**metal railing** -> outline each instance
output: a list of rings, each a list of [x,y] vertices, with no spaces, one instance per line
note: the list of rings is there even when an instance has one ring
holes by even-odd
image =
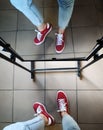
[[[103,47],[103,37],[100,39],[98,39],[96,44],[92,50],[91,50],[90,54],[86,57],[71,58],[67,58],[59,59],[55,58],[43,60],[24,60],[11,46],[0,37],[0,46],[2,47],[2,51],[9,52],[10,54],[10,56],[9,57],[1,53],[0,52],[0,57],[15,65],[16,65],[21,68],[29,72],[30,74],[31,72],[31,78],[34,79],[35,72],[38,71],[53,71],[51,70],[55,71],[68,70],[75,70],[73,71],[77,72],[78,76],[81,77],[81,74],[82,70],[83,70],[89,66],[96,62],[102,58],[103,58],[103,53],[102,55],[103,51],[100,55],[99,52]],[[35,69],[35,65],[34,65],[36,61],[77,61],[77,67],[73,67],[61,68],[47,68],[39,69]],[[18,59],[23,62],[30,62],[31,64],[31,69],[29,69],[20,64],[15,60]],[[84,61],[89,61],[91,58],[91,61],[85,65],[86,66],[81,67],[81,62]]]

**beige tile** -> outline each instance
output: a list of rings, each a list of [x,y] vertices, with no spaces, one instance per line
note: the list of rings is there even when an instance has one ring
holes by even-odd
[[[5,9],[5,10],[9,9],[13,9],[13,7],[10,2],[11,1],[5,0],[1,0],[0,3],[0,9]]]
[[[13,32],[0,32],[0,36],[6,43],[10,44],[10,45],[15,51],[15,43],[16,31],[11,31]]]
[[[36,5],[38,7],[43,7],[44,3],[43,5],[44,1],[45,0],[37,0],[39,1],[35,0],[32,0],[34,5]]]
[[[45,130],[62,130],[62,128],[61,124],[55,124],[54,126],[50,126],[45,128]]]
[[[11,10],[2,10],[4,11],[0,11],[1,12],[0,15],[0,31],[12,31],[17,29],[17,11]]]
[[[102,130],[103,128],[103,124],[81,124],[80,126],[82,130]]]
[[[55,54],[46,54],[45,56],[45,60],[49,60],[47,59],[54,61],[52,60],[56,61],[54,60],[59,60],[59,62],[62,58],[63,61],[67,60],[68,62],[67,58],[68,59],[74,58],[74,53],[70,53],[66,54],[63,53],[59,54],[60,55],[53,53]]]
[[[97,12],[98,20],[98,24],[102,26],[103,26],[103,10],[102,6],[103,4],[100,6],[96,8],[98,8]]]
[[[98,38],[99,39],[103,37],[103,27],[101,25],[99,30],[100,34]]]
[[[88,26],[92,26],[95,25],[96,27],[97,23],[97,17],[95,7],[90,5],[91,6],[76,6],[74,9],[72,19],[71,20],[73,28],[74,27]]]
[[[33,91],[26,90],[22,91],[15,91],[14,94],[14,120],[13,118],[14,122],[21,121],[23,121],[28,120],[34,118],[34,113],[33,106],[34,102],[38,102],[36,101],[43,103],[44,103],[44,91]]]
[[[34,42],[33,41],[36,34],[34,31],[18,31],[17,36],[17,49],[16,47],[17,52],[21,55],[34,55],[34,53],[37,57],[35,58],[37,58],[44,54],[44,44],[40,45],[42,46],[38,46],[34,45]]]
[[[88,52],[84,52],[80,53],[79,52],[75,52],[75,58],[86,58],[87,57],[89,53]]]
[[[103,101],[102,102],[103,95],[103,91],[79,91],[78,94],[78,118],[80,123],[103,123],[103,117],[102,115],[103,111],[102,113]]]
[[[49,0],[44,0],[44,7],[56,7],[58,4],[56,0],[51,0],[47,1]]]
[[[67,72],[60,71],[62,72],[57,72],[53,71],[55,72],[49,72],[51,73],[47,72],[46,75],[46,88],[49,89],[76,89],[76,74],[75,72],[71,72],[65,71]],[[77,66],[76,65],[75,62],[54,62],[50,63],[52,62],[47,62],[46,65],[47,68],[52,68],[50,67],[54,68],[73,67]]]
[[[45,21],[46,21],[50,22],[53,26],[54,28],[57,27],[58,23],[58,11],[57,7],[51,8],[53,7],[48,7],[50,8],[44,8],[44,17]],[[55,13],[54,14],[54,12],[55,12]]]
[[[98,31],[98,27],[84,27],[82,28],[74,28],[73,31],[73,35],[74,47],[74,51],[77,52],[82,53],[80,52],[84,53],[88,52],[89,53],[96,44],[96,40],[98,39],[98,34],[99,36]]]
[[[88,1],[80,0],[75,0],[75,5],[82,6],[87,6],[94,5],[94,0],[86,0]]]
[[[35,75],[35,80],[31,79],[31,73],[30,73],[26,71],[21,68],[15,67],[14,83],[14,88],[17,89],[44,89],[44,73],[35,73],[35,74],[34,77]],[[44,63],[39,63],[39,62],[34,66],[38,69],[44,67]],[[23,66],[29,69],[31,69],[30,66],[31,68],[31,64],[29,63],[22,63]]]
[[[86,68],[82,71],[82,79],[81,81],[78,77],[77,80],[77,85],[78,89],[85,89],[92,90],[95,89],[93,90],[103,89],[103,81],[101,80],[103,80],[102,76],[103,72],[102,74],[103,70],[103,66],[102,68],[103,64],[103,60],[101,60],[97,62]],[[81,65],[83,66],[86,64]]]
[[[30,30],[35,30],[35,28],[36,28],[32,22],[33,21],[31,21],[23,14],[19,12],[18,15],[18,29],[21,30],[26,30],[30,29],[28,30],[32,29]],[[39,7],[38,9],[43,16],[43,8],[41,8]]]
[[[10,124],[8,123],[0,123],[0,130],[4,130],[2,129],[8,125]]]
[[[13,87],[13,65],[10,63],[2,59],[0,59],[0,89],[12,89]]]
[[[0,91],[0,122],[11,122],[12,120],[12,91]]]
[[[58,108],[57,107],[57,103],[56,98],[57,90],[55,91],[53,91],[49,90],[51,91],[46,91],[45,95],[46,99],[46,104],[48,111],[52,114],[56,121],[56,123],[60,123],[61,122],[61,118],[59,114],[60,113],[57,113]],[[67,94],[68,99],[70,103],[70,106],[71,116],[73,116],[73,118],[77,119],[77,115],[76,106],[77,108],[76,103],[76,92],[74,91],[69,91],[64,89],[63,91]]]

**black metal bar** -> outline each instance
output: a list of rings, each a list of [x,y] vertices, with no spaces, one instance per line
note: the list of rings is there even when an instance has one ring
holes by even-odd
[[[11,53],[12,56],[19,59],[19,60],[24,61],[24,59],[20,56],[19,55],[13,48],[11,48],[10,44],[6,43],[0,36],[0,46],[2,46],[4,51],[6,51],[10,53]]]
[[[78,76],[81,77],[81,74],[82,70],[94,63],[102,58],[103,58],[103,54],[99,55],[97,54],[99,50],[103,48],[103,36],[101,39],[97,40],[97,44],[95,46],[92,50],[90,54],[86,57],[69,58],[61,59],[59,59],[55,58],[43,60],[25,60],[20,56],[18,55],[20,54],[16,53],[16,51],[10,47],[10,44],[6,43],[0,36],[0,46],[2,46],[4,50],[5,51],[9,52],[11,55],[11,57],[9,58],[6,56],[0,53],[0,57],[14,64],[27,71],[31,73],[31,78],[34,78],[34,73],[38,71],[52,71],[52,70],[56,71],[60,70],[58,71],[63,70],[72,70],[76,72],[76,71],[78,72]],[[60,68],[48,68],[38,69],[34,69],[35,65],[34,67],[34,62],[36,61],[77,61],[77,67]],[[31,70],[30,70],[16,62],[16,58],[17,58],[22,61],[25,62],[31,62]],[[86,65],[81,68],[81,61],[87,61],[93,57],[94,59]]]
[[[24,67],[16,62],[11,60],[11,59],[4,55],[0,53],[0,57],[8,61],[9,62],[14,64],[27,71],[31,73],[32,75],[32,71],[28,69],[25,67]]]
[[[31,70],[32,74],[31,72],[31,78],[34,79],[34,63],[35,62],[31,61]]]
[[[103,54],[101,54],[101,55],[96,58],[97,59],[93,58],[95,59],[93,60],[89,63],[80,69],[80,71],[81,71],[86,68],[92,64],[96,62],[102,58],[103,58]]]
[[[97,54],[98,51],[102,48],[103,48],[103,36],[101,39],[97,40],[97,43],[91,51],[90,54],[84,59],[88,60],[92,57]]]
[[[81,77],[81,70],[80,72],[81,65],[80,61],[77,61],[78,71],[78,77]]]
[[[40,71],[47,71],[56,70],[54,71],[63,70],[77,70],[79,68],[75,67],[71,67],[69,68],[48,68],[38,69],[34,69],[35,72]]]
[[[61,59],[63,58],[58,59],[60,58],[55,58],[56,59],[54,60],[54,58],[51,59],[48,59],[44,60],[46,59],[38,60],[24,60],[25,62],[29,62],[33,61],[36,62],[34,61],[39,62],[40,61],[86,61],[85,57],[79,57],[75,58],[67,58]]]

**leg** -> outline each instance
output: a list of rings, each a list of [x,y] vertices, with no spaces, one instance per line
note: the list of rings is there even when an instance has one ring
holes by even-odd
[[[64,32],[65,29],[68,25],[73,11],[74,3],[75,0],[58,0],[59,8],[59,14],[58,18],[59,16],[58,21],[59,30],[63,31],[63,32],[60,33],[63,33]]]
[[[62,118],[62,124],[63,130],[80,130],[80,129],[78,125],[74,119],[68,114],[66,113]],[[68,126],[68,124],[69,124],[69,125]]]
[[[44,130],[45,125],[46,126],[49,126],[54,124],[54,119],[47,111],[44,105],[38,102],[37,102],[35,103],[34,103],[33,107],[36,114],[35,115],[36,117],[30,120],[22,122],[18,122],[10,125],[4,128],[3,130]]]
[[[10,0],[11,4],[25,15],[33,24],[34,25],[37,27],[38,31],[36,29],[37,35],[35,39],[34,38],[34,43],[37,45],[39,45],[43,43],[46,37],[51,30],[52,28],[51,24],[47,23],[44,23],[43,17],[42,16],[39,11],[36,7],[32,2],[32,0]]]
[[[63,40],[65,40],[64,36],[65,30],[68,25],[70,21],[71,16],[73,11],[74,3],[75,0],[57,0],[58,2],[59,7],[58,22],[58,28],[59,26],[58,33],[55,35],[57,36],[56,39],[56,52],[59,53],[60,53],[64,50],[65,46],[65,41]]]
[[[76,122],[70,115],[69,102],[68,102],[66,94],[62,91],[58,91],[57,96],[57,100],[58,108],[59,108],[58,112],[60,112],[60,115],[62,119],[62,124],[63,130],[80,130],[80,129],[77,123]]]
[[[43,18],[40,13],[36,7],[32,2],[32,0],[10,0],[11,4],[25,15],[36,27],[40,26],[44,23]]]
[[[38,116],[33,119],[28,121],[22,122],[18,122],[5,127],[3,130],[33,130],[31,129],[36,130],[43,130],[45,125],[44,119],[40,116]]]

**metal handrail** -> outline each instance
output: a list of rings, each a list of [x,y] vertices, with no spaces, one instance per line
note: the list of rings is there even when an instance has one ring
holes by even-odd
[[[77,70],[79,78],[81,75],[81,71],[87,67],[94,63],[102,58],[103,58],[103,54],[99,55],[98,56],[98,52],[103,48],[103,36],[102,38],[97,40],[97,43],[91,51],[89,55],[86,57],[69,58],[59,59],[55,58],[43,60],[24,60],[11,46],[0,37],[0,46],[4,47],[3,48],[3,51],[8,52],[11,54],[10,57],[10,58],[1,53],[0,52],[0,57],[8,61],[9,62],[10,62],[27,71],[31,73],[31,78],[34,78],[34,72],[39,71],[45,71],[60,70],[68,70],[72,69],[73,70]],[[35,67],[34,64],[37,61],[77,61],[77,67],[63,68],[49,68],[37,69],[33,68]],[[30,70],[27,68],[23,66],[18,63],[17,64],[16,58],[23,62],[31,62],[31,70]],[[80,62],[83,61],[87,61],[91,59],[92,58],[93,58],[91,62],[88,63],[84,66],[82,68]]]

